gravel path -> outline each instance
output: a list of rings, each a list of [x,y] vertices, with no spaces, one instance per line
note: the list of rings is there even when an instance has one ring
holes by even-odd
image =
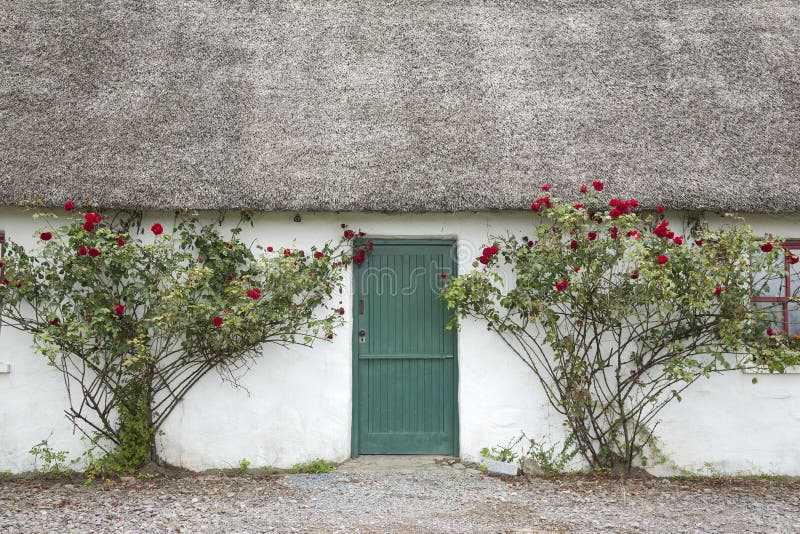
[[[800,483],[795,481],[721,480],[650,480],[630,482],[586,477],[508,481],[460,469],[434,469],[415,473],[349,473],[340,471],[323,475],[293,475],[269,477],[222,477],[205,475],[163,479],[117,481],[90,486],[60,482],[24,481],[0,481],[0,532],[308,532],[442,532],[447,531],[582,532],[800,532]]]

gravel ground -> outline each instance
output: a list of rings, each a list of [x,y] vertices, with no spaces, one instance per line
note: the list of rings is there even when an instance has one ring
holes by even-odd
[[[443,532],[447,531],[566,532],[800,532],[800,482],[794,481],[730,480],[707,479],[626,481],[574,476],[555,479],[505,480],[462,469],[439,469],[413,473],[349,473],[339,471],[322,475],[295,475],[264,477],[224,477],[203,475],[116,481],[91,486],[47,481],[0,481],[0,531],[5,532],[343,532]]]

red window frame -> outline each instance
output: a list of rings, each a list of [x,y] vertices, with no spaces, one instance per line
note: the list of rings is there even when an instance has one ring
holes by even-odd
[[[751,302],[756,303],[760,302],[775,303],[782,303],[782,312],[783,317],[782,324],[782,331],[788,335],[790,330],[789,313],[789,304],[792,300],[791,273],[791,265],[789,262],[789,257],[792,252],[800,256],[800,239],[793,239],[791,240],[786,240],[780,245],[786,253],[784,256],[784,270],[786,271],[783,295],[779,296],[761,296],[752,298]]]

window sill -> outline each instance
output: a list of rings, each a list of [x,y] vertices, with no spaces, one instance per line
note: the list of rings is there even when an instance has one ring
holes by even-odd
[[[783,373],[771,372],[765,369],[761,368],[750,368],[742,369],[742,374],[765,375],[777,375],[800,374],[800,365],[796,365],[787,367]]]

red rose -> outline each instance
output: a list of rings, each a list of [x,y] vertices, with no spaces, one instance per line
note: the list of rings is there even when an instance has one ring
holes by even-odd
[[[334,338],[334,334],[333,333],[329,333],[326,338],[330,340]]]
[[[761,245],[760,246],[761,251],[768,253],[772,251],[773,249],[773,245],[770,241]]]
[[[56,318],[51,319],[49,322],[50,325],[57,326],[60,324],[60,319],[56,317]]]
[[[117,241],[117,245],[120,247],[124,246],[126,242],[125,241],[122,237],[118,237]]]
[[[564,279],[557,282],[556,282],[555,286],[556,290],[560,292],[564,290],[567,286],[568,284],[568,280]]]
[[[586,193],[587,191],[587,186],[586,184],[582,184],[580,187],[579,191],[582,193]]]
[[[212,320],[212,322],[213,326],[218,327],[219,327],[223,324],[223,320],[222,317],[218,316],[215,316]]]
[[[88,255],[93,258],[99,256],[100,252],[97,248],[91,247],[88,251]]]
[[[499,249],[497,245],[493,245],[490,247],[490,251],[493,256],[499,252]]]
[[[666,233],[666,237],[669,239],[672,239],[675,235],[675,233],[671,230]]]
[[[355,232],[349,229],[345,231],[343,235],[346,240],[351,240],[355,236]]]
[[[354,262],[358,265],[361,265],[365,260],[366,255],[366,251],[362,249],[357,253],[355,254],[353,258]]]
[[[695,244],[698,246],[702,246],[704,241],[701,239],[697,239],[696,241],[695,239]]]
[[[274,250],[272,246],[268,246],[266,250],[268,251],[266,252],[273,252],[273,250]]]
[[[609,213],[609,216],[613,219],[615,219],[619,217],[623,212],[617,208],[613,208]]]
[[[261,292],[259,288],[251,288],[253,289],[249,289],[246,293],[247,296],[254,300],[258,300],[261,296]]]
[[[680,236],[676,236],[673,238],[673,242],[677,245],[682,245],[683,243],[683,238]]]
[[[284,256],[288,256],[287,257],[291,255],[291,250],[287,248],[288,249],[284,249]]]
[[[579,245],[577,241],[576,240],[572,240],[570,243],[570,248],[573,250],[577,249]]]
[[[324,255],[321,251],[316,251],[314,254],[314,258],[317,259],[321,259],[325,256]]]
[[[86,213],[84,216],[85,222],[90,222],[94,224],[98,224],[102,221],[99,215],[95,213],[91,213]]]
[[[530,240],[527,242],[527,246],[529,247],[533,247],[534,243],[532,240]]]
[[[440,278],[442,279],[446,279],[447,278],[447,274],[443,272],[443,273],[440,274]]]
[[[575,266],[574,268],[574,272],[578,273],[578,271],[579,273],[581,268],[579,266]]]
[[[597,233],[593,231],[591,231],[587,234],[590,241],[596,240],[597,236]]]
[[[1,282],[4,285],[9,285],[10,283],[10,282],[7,278],[3,278]]]
[[[115,311],[116,315],[120,316],[124,314],[125,308],[122,304],[117,304],[115,308]]]
[[[768,336],[773,336],[777,335],[779,331],[775,330],[771,327],[770,327],[768,328],[767,328],[766,332]]]
[[[626,235],[635,239],[638,239],[642,236],[635,230],[630,230]]]
[[[542,186],[541,190],[544,192],[546,192],[550,190],[552,186],[552,185],[548,183],[543,186]]]
[[[597,191],[603,191],[604,187],[604,185],[602,181],[593,181],[592,184],[593,188]]]
[[[489,263],[490,259],[489,257],[485,256],[481,256],[478,260],[481,264],[485,265]]]
[[[233,281],[234,275],[232,274],[228,274],[227,276],[227,280],[231,281],[232,279]]]
[[[155,235],[159,235],[163,233],[163,227],[160,223],[156,223],[151,226],[151,230]]]
[[[634,280],[638,279],[639,275],[638,271],[633,271],[631,274],[630,278]]]
[[[658,264],[661,265],[662,265],[668,262],[668,257],[665,255],[660,255],[657,259]]]
[[[720,285],[717,285],[715,289],[715,294],[718,296],[722,293],[723,289],[724,288]]]
[[[664,207],[661,205],[660,205],[656,207],[656,211],[659,213],[663,213],[664,211]]]
[[[229,242],[226,242],[225,244],[226,248],[231,249],[233,248],[233,244]]]
[[[340,307],[338,311],[340,315],[344,315],[345,314],[345,310],[344,307]]]
[[[83,229],[88,232],[92,232],[94,228],[95,224],[91,221],[86,221],[84,224]]]
[[[373,250],[374,246],[373,242],[369,241],[366,246],[366,249],[370,251]]]
[[[790,254],[788,258],[789,263],[793,265],[798,263],[799,261],[800,263],[800,256],[798,256],[794,254]]]
[[[78,254],[84,256],[82,255],[86,255],[88,252],[87,247],[83,246],[81,246],[78,250]]]
[[[49,241],[51,238],[52,240],[52,233],[48,231],[47,231],[40,233],[40,239],[43,241]]]
[[[537,200],[537,202],[533,202],[531,205],[531,210],[534,212],[538,212],[540,209],[540,204]]]
[[[573,207],[577,210],[583,209],[584,208],[584,204],[579,203],[575,203]]]
[[[74,210],[75,208],[75,203],[72,201],[67,201],[64,205],[64,210],[68,212],[70,212]]]
[[[618,237],[618,228],[616,227],[612,227],[610,230],[610,238],[616,240]]]

